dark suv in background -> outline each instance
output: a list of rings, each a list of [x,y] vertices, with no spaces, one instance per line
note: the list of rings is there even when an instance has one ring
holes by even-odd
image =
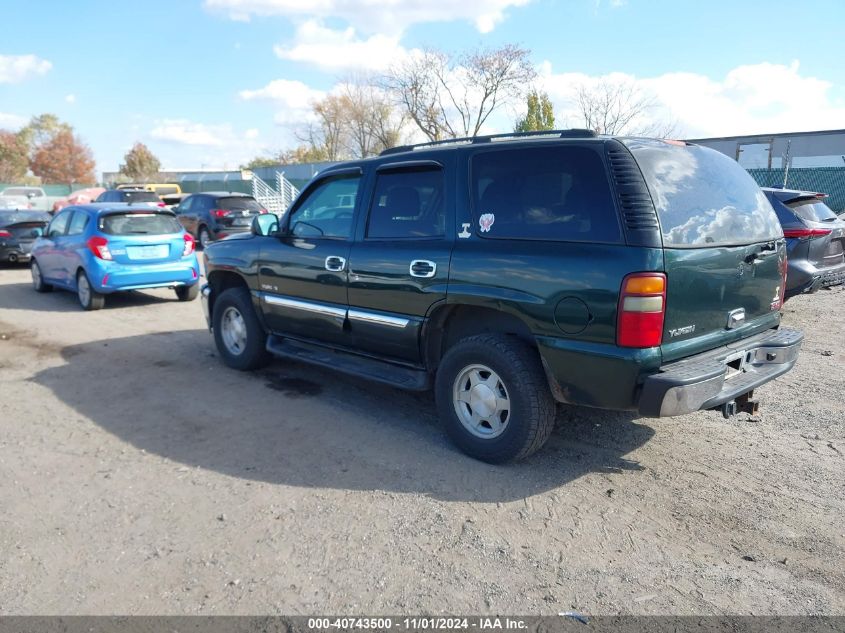
[[[248,232],[254,216],[268,213],[251,195],[232,192],[203,192],[189,195],[177,206],[172,208],[186,230],[194,236],[203,248],[207,247],[211,242],[235,233]]]
[[[674,416],[704,409],[755,412],[754,389],[793,368],[803,334],[780,326],[787,252],[780,224],[764,194],[741,166],[717,151],[687,143],[607,137],[573,130],[485,137],[391,149],[374,158],[335,165],[320,173],[302,192],[280,222],[273,216],[257,216],[251,232],[213,244],[205,251],[208,284],[202,289],[203,302],[221,359],[234,369],[256,369],[272,355],[305,361],[408,389],[434,389],[441,418],[453,441],[471,456],[493,463],[519,459],[539,449],[552,432],[557,402],[635,412],[644,417]]]
[[[115,189],[102,192],[94,202],[100,203],[104,202],[117,203],[142,204],[146,204],[150,206],[165,206],[158,195],[154,192],[141,189]]]
[[[795,190],[764,188],[764,192],[772,205],[781,223],[787,242],[788,272],[786,286],[786,299],[805,292],[813,292],[821,288],[845,283],[845,223],[824,202],[827,194]]]

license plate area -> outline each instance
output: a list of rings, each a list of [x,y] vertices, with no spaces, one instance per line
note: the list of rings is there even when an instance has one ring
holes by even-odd
[[[169,245],[144,245],[142,246],[128,246],[126,250],[129,260],[138,261],[166,258],[169,254]]]
[[[237,227],[245,226],[249,226],[251,223],[251,217],[241,217],[239,218],[235,218],[232,223],[232,226],[239,226]]]

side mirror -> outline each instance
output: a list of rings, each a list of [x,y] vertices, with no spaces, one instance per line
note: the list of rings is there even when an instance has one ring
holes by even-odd
[[[253,219],[251,227],[251,231],[254,235],[261,236],[268,236],[279,232],[279,225],[278,218],[273,214],[257,214]]]

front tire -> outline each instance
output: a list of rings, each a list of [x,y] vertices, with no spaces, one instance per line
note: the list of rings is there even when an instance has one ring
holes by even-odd
[[[30,266],[32,279],[33,288],[40,293],[45,293],[53,290],[53,286],[44,282],[43,276],[39,265],[36,260],[33,259]]]
[[[175,289],[175,293],[179,301],[185,302],[195,300],[199,294],[199,283],[188,286],[180,286]]]
[[[435,389],[438,409],[449,436],[460,449],[474,458],[490,463],[502,463],[524,459],[541,448],[554,428],[556,406],[536,351],[513,336],[484,334],[465,338],[448,350],[442,359],[437,373]]]
[[[77,274],[77,294],[79,302],[82,308],[87,311],[99,310],[104,307],[105,299],[104,295],[94,290],[91,285],[86,273],[81,269]]]
[[[226,289],[214,302],[212,324],[217,349],[226,366],[243,371],[256,369],[267,364],[271,358],[266,350],[267,335],[258,319],[253,306],[250,293],[245,287]]]

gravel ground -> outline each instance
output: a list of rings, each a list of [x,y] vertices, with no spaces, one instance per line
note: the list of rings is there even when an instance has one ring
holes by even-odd
[[[845,307],[842,289],[796,298],[785,306],[785,324],[805,329],[808,338],[793,372],[757,391],[763,407],[759,417],[738,416],[728,421],[713,412],[660,420],[572,408],[561,409],[558,427],[544,450],[525,463],[497,468],[467,459],[448,443],[438,426],[431,396],[405,393],[302,365],[278,362],[259,374],[240,374],[221,366],[197,303],[179,303],[166,291],[112,297],[103,311],[83,314],[70,293],[35,294],[26,268],[0,269],[0,614],[132,614],[495,613],[552,614],[571,609],[593,614],[845,614]]]

